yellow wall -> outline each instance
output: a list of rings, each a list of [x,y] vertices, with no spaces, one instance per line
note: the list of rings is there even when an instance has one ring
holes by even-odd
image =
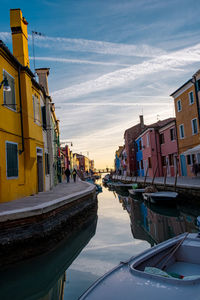
[[[187,86],[189,87],[180,94],[180,95],[175,98],[175,108],[176,116],[177,132],[178,138],[179,154],[180,154],[185,151],[196,146],[196,145],[200,144],[199,126],[198,119],[198,114],[196,100],[194,85],[190,86]],[[191,120],[195,118],[197,118],[198,130],[198,134],[193,135],[192,132],[192,127]],[[183,139],[180,139],[179,126],[179,125],[184,124],[184,128],[185,136]],[[189,102],[189,92],[190,92],[193,91],[194,99],[194,103],[190,105]],[[179,113],[177,109],[177,104],[178,100],[181,100],[182,109]]]
[[[3,88],[1,88],[0,93],[0,151],[1,155],[0,162],[0,202],[10,201],[19,198],[37,193],[38,189],[37,168],[37,162],[36,147],[44,148],[43,143],[42,126],[35,124],[34,119],[32,93],[37,94],[40,100],[40,91],[33,86],[30,76],[26,72],[21,72],[21,86],[22,104],[24,135],[24,151],[22,154],[18,154],[18,178],[7,178],[6,167],[6,141],[14,142],[18,144],[18,150],[22,150],[22,143],[20,109],[19,97],[18,74],[17,67],[13,66],[11,60],[10,62],[2,49],[0,49],[0,82],[3,78],[3,70],[9,73],[15,80],[15,89],[16,111],[14,111],[5,106],[2,106],[3,102]],[[44,150],[43,152],[43,174],[44,172]],[[44,173],[42,178],[45,178]]]

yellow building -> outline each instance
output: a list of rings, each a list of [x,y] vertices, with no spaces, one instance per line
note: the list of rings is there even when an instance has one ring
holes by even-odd
[[[0,91],[0,151],[1,155],[0,162],[0,202],[10,201],[18,198],[36,193],[44,190],[44,147],[42,129],[42,120],[40,103],[41,89],[40,85],[34,80],[34,75],[29,68],[27,22],[23,16],[20,9],[10,10],[10,22],[12,33],[13,55],[8,49],[3,42],[0,42],[0,83],[6,78],[12,91],[8,92],[3,90],[3,85]]]
[[[179,88],[173,93],[171,95],[174,99],[176,118],[177,134],[179,155],[180,159],[180,170],[182,176],[194,176],[193,172],[193,165],[195,162],[200,163],[200,136],[199,127],[200,123],[199,112],[199,97],[197,88],[198,86],[198,82],[196,79],[196,73],[194,76]]]

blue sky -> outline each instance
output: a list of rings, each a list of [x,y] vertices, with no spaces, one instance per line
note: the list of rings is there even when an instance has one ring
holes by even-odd
[[[12,50],[9,17],[9,8],[21,8],[23,15],[29,23],[28,27],[29,35],[32,30],[44,33],[43,37],[35,38],[35,45],[36,67],[50,67],[49,86],[51,95],[56,106],[56,115],[60,119],[61,135],[61,140],[73,141],[73,151],[85,154],[89,153],[89,157],[95,160],[95,167],[112,167],[114,158],[114,153],[118,146],[123,144],[123,134],[125,130],[139,121],[139,115],[143,113],[146,124],[175,115],[174,114],[173,100],[168,96],[192,76],[200,67],[200,36],[199,1],[194,0],[78,0],[52,1],[48,0],[24,1],[12,1],[1,0],[0,37]],[[31,34],[29,40],[29,56],[33,57]],[[31,58],[31,67],[33,71],[33,62]]]

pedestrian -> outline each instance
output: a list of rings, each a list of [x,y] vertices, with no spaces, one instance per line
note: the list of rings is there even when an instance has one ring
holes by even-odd
[[[76,182],[76,176],[77,172],[75,168],[74,168],[72,172],[74,182]]]
[[[199,171],[199,167],[197,163],[196,164],[196,160],[194,160],[192,168],[192,171],[196,177],[197,175],[197,174]]]
[[[71,173],[69,169],[70,168],[66,168],[65,173],[67,181],[68,184],[70,181],[70,177]]]

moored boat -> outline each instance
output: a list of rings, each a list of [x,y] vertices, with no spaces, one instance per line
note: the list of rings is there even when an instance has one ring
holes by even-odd
[[[159,202],[166,202],[175,201],[178,196],[178,193],[174,192],[166,191],[159,191],[161,192],[149,193],[143,193],[143,199],[149,201],[154,202],[152,203]]]
[[[124,299],[128,300],[137,299],[165,300],[172,299],[182,300],[195,299],[200,299],[200,241],[199,234],[195,233],[190,234],[185,233],[155,246],[132,258],[126,262],[122,262],[116,267],[94,283],[79,299],[93,299],[97,300],[104,299],[112,299],[119,300]]]

